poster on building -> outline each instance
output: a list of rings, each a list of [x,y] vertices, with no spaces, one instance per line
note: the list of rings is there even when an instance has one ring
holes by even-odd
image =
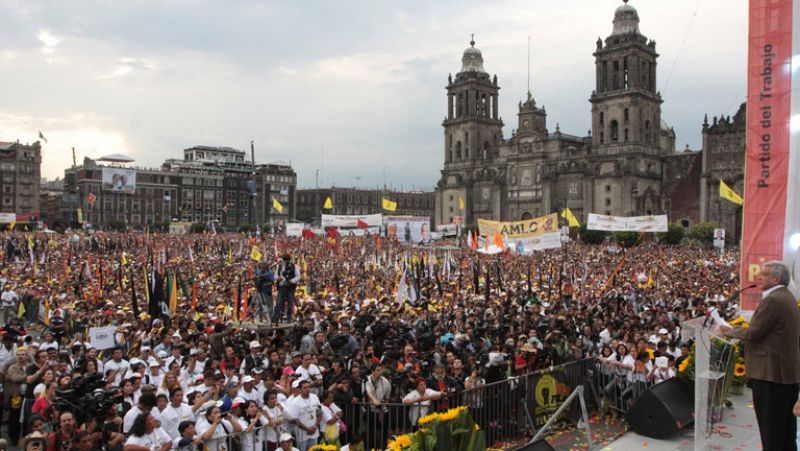
[[[380,234],[380,227],[370,227],[366,228],[337,228],[338,236],[345,237],[351,237],[374,236]]]
[[[588,215],[587,226],[587,230],[594,230],[616,232],[618,231],[623,232],[666,232],[668,228],[668,219],[666,215],[657,215],[643,216],[625,217],[602,215],[591,213]]]
[[[724,249],[725,241],[725,228],[715,228],[713,235],[713,244],[715,248]]]
[[[189,233],[191,228],[191,222],[171,222],[169,226],[169,233],[171,234],[184,235]]]
[[[324,230],[330,227],[345,228],[359,228],[359,220],[368,227],[378,227],[382,225],[383,216],[381,214],[361,215],[332,215],[322,214],[321,221],[321,225]]]
[[[103,190],[128,194],[134,194],[136,186],[136,169],[109,167],[104,167],[102,170],[102,186]]]
[[[16,222],[16,214],[14,213],[0,213],[0,224],[10,224]]]
[[[798,2],[791,0],[750,0],[749,5],[749,29],[747,118],[741,266],[741,280],[742,288],[757,283],[762,263],[777,260],[785,262],[799,276],[797,256],[800,245],[800,127],[792,127],[791,117],[800,118],[800,99],[796,93],[800,84],[800,72],[793,67],[800,49],[800,28]],[[756,288],[742,292],[742,310],[755,311],[762,298],[760,289]]]
[[[430,217],[402,216],[386,216],[387,236],[391,239],[395,239],[402,243],[415,243],[426,242],[430,240]]]

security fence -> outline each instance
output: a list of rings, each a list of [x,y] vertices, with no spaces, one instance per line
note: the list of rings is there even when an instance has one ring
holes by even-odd
[[[397,403],[357,403],[343,407],[345,427],[339,429],[338,443],[364,443],[364,449],[385,449],[387,442],[391,437],[415,431],[418,418],[434,412],[441,412],[456,406],[467,406],[475,422],[486,434],[487,445],[491,446],[499,442],[523,442],[534,435],[560,407],[576,387],[583,386],[587,408],[591,412],[600,410],[602,414],[612,410],[622,413],[645,391],[652,386],[652,382],[630,378],[628,374],[592,358],[575,361],[453,393],[449,393],[439,399],[409,404]],[[260,427],[248,432],[225,434],[203,443],[206,450],[224,449],[228,451],[262,451],[267,448],[267,443],[277,439],[282,432],[295,433],[292,424],[285,424],[278,428]],[[582,420],[579,403],[573,403],[565,410],[561,422],[577,424]],[[326,432],[324,428],[319,431],[318,442],[322,443]],[[176,449],[187,451],[199,449],[194,445]]]

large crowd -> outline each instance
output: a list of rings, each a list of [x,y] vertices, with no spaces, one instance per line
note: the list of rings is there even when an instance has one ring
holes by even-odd
[[[386,444],[364,443],[369,424],[378,424],[390,405],[406,405],[409,424],[432,411],[446,409],[452,395],[546,367],[589,358],[601,360],[609,373],[635,382],[670,379],[687,350],[680,336],[680,322],[702,314],[712,306],[725,310],[738,287],[738,255],[696,245],[664,246],[648,242],[626,249],[610,241],[602,245],[569,244],[566,249],[537,252],[528,257],[512,253],[482,255],[451,239],[426,246],[404,246],[382,237],[319,238],[309,239],[228,234],[180,235],[128,233],[60,234],[16,232],[4,235],[0,318],[3,434],[11,444],[41,442],[48,450],[145,450],[192,449],[200,444],[211,451],[237,447],[243,450],[308,449],[317,442],[356,449]],[[98,330],[112,330],[113,341],[99,336]],[[223,438],[237,433],[236,443]]]

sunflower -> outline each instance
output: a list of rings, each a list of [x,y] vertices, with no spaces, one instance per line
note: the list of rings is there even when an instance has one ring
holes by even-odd
[[[735,366],[734,371],[734,376],[737,377],[744,377],[746,374],[745,365],[741,363],[737,363]]]
[[[440,414],[436,413],[433,413],[419,418],[418,423],[420,425],[424,425],[432,421],[441,419],[440,418]]]
[[[728,323],[733,326],[739,325],[745,322],[745,321],[744,317],[740,316]]]

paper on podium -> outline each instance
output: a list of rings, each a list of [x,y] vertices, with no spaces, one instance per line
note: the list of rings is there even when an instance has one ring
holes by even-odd
[[[727,322],[723,320],[715,308],[706,316],[701,316],[681,323],[681,341],[696,340],[698,335],[698,331],[702,330],[717,339],[729,344],[732,344],[739,340],[729,338],[722,335],[720,329],[722,327],[733,328]],[[720,320],[715,319],[716,316]]]

